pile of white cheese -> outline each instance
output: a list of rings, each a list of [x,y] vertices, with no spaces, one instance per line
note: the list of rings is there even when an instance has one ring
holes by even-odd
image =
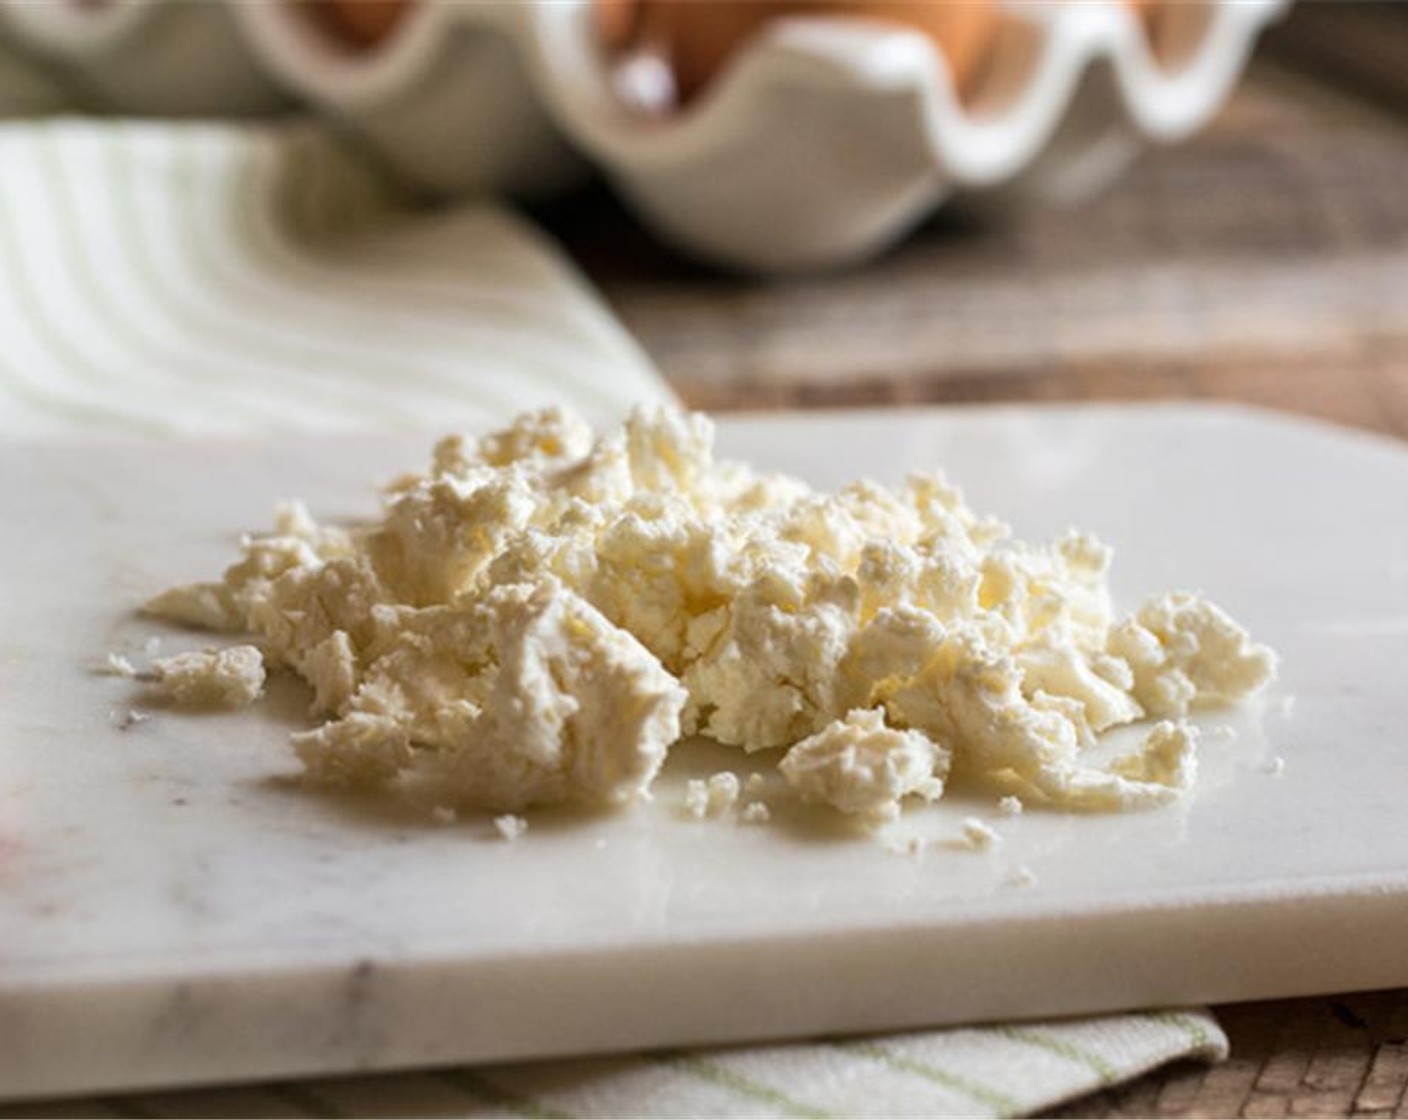
[[[392,788],[445,807],[507,811],[563,802],[616,806],[646,797],[672,743],[696,733],[749,752],[770,750],[795,794],[874,823],[894,817],[903,799],[936,800],[952,777],[989,779],[1013,794],[1073,809],[1121,809],[1163,804],[1188,789],[1195,771],[1195,731],[1183,720],[1191,708],[1239,700],[1272,678],[1276,659],[1217,607],[1191,594],[1163,594],[1117,619],[1106,583],[1110,549],[1077,532],[1040,546],[1014,540],[1005,524],[975,515],[942,474],[916,474],[896,490],[861,481],[833,494],[713,457],[713,426],[706,416],[649,408],[602,438],[563,410],[534,411],[486,438],[450,437],[436,445],[429,470],[392,483],[379,522],[350,529],[317,524],[299,504],[281,508],[273,533],[249,538],[221,581],[172,589],[148,604],[153,615],[217,630],[252,634],[269,668],[289,668],[311,684],[318,726],[293,738],[309,775],[331,783]],[[1138,747],[1105,767],[1086,761],[1101,733],[1143,719],[1151,722]]]

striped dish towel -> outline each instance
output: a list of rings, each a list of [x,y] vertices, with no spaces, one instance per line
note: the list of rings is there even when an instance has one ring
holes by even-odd
[[[414,218],[397,209],[391,191],[313,124],[246,126],[55,120],[0,125],[0,434],[41,435],[99,431],[116,426],[156,434],[243,434],[471,426],[565,398],[588,412],[618,412],[638,400],[668,400],[670,393],[626,333],[533,230],[503,209],[471,206]]]
[[[1226,1055],[1226,1039],[1207,1012],[1162,1012],[1014,1026],[943,1030],[871,1039],[490,1066],[133,1095],[0,1107],[0,1117],[81,1116],[116,1117],[510,1117],[533,1118],[725,1117],[730,1118],[1001,1117],[1033,1114],[1063,1100],[1121,1081],[1175,1058],[1218,1060]]]
[[[78,438],[98,432],[239,433],[473,426],[543,402],[564,401],[588,411],[620,411],[637,400],[670,400],[670,390],[580,279],[533,229],[503,210],[481,204],[430,214],[405,212],[375,176],[313,124],[245,126],[52,120],[0,123],[0,437]],[[1195,1010],[907,1034],[881,1038],[524,1064],[0,1107],[0,1116],[61,1115],[162,1116],[1006,1116],[1026,1114],[1180,1057],[1217,1060],[1226,1054],[1226,1038],[1209,1013]]]

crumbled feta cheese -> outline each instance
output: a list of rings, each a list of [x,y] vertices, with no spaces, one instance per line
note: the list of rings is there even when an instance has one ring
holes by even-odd
[[[942,794],[949,756],[924,734],[911,730],[898,731],[885,726],[881,711],[858,709],[793,746],[778,765],[785,778],[803,800],[829,804],[842,811],[877,823],[894,819],[900,812],[900,801],[911,794],[932,802]]]
[[[108,652],[98,672],[105,675],[129,678],[137,677],[137,670],[130,660],[123,655],[115,652]]]
[[[510,814],[496,816],[493,822],[498,835],[505,841],[511,842],[516,840],[526,833],[528,826],[527,820],[521,816]]]
[[[977,851],[994,848],[1001,843],[1001,835],[984,822],[977,818],[970,817],[963,820],[961,828],[961,836],[953,842],[954,846],[966,848]]]
[[[1189,788],[1194,770],[1192,735],[1181,724],[1158,725],[1135,754],[1103,769],[1081,757],[1105,731],[1149,717],[1179,720],[1194,706],[1238,700],[1272,677],[1276,659],[1215,606],[1187,593],[1155,596],[1124,620],[1115,618],[1108,588],[1109,548],[1077,532],[1038,546],[1015,541],[1002,523],[976,515],[942,475],[918,473],[893,491],[865,481],[826,495],[793,480],[714,459],[708,418],[662,409],[639,409],[617,430],[595,440],[580,419],[547,408],[480,439],[452,437],[437,444],[428,470],[393,482],[380,521],[348,529],[319,525],[302,505],[280,507],[272,533],[249,538],[220,581],[173,589],[150,602],[148,612],[188,624],[254,634],[272,665],[289,667],[312,685],[319,727],[294,739],[309,774],[326,781],[406,789],[447,805],[505,811],[564,800],[615,806],[644,799],[671,743],[694,732],[746,751],[787,748],[781,770],[795,793],[873,822],[894,816],[903,797],[938,798],[946,775],[998,778],[1030,797],[1076,809],[1123,809],[1162,804]],[[731,791],[703,789],[702,800],[739,797],[735,777]]]
[[[575,801],[612,806],[640,796],[652,781],[679,729],[678,714],[685,700],[680,689],[639,644],[575,595],[548,584],[500,586],[472,604],[384,612],[380,619],[388,631],[363,659],[357,691],[346,700],[343,715],[294,738],[295,748],[311,775],[339,784],[382,784],[398,778],[450,805],[515,810],[534,804]]]
[[[1182,717],[1192,705],[1239,699],[1271,679],[1276,669],[1276,657],[1267,647],[1254,645],[1244,630],[1215,605],[1184,592],[1155,597],[1110,632],[1109,649],[1128,664],[1134,675],[1132,694],[1147,715],[1158,717]]]
[[[1024,805],[1020,798],[1010,795],[1001,798],[998,803],[999,812],[1003,815],[1008,816],[1016,816],[1021,814],[1024,810]]]
[[[731,808],[737,801],[740,791],[740,782],[734,773],[725,771],[714,774],[707,781],[710,815],[719,815]]]
[[[709,795],[707,784],[703,779],[691,779],[687,781],[683,803],[685,811],[688,815],[696,819],[703,819],[708,815]]]
[[[767,823],[771,818],[771,812],[765,803],[754,801],[744,805],[740,813],[740,820],[747,824],[760,824]]]
[[[1196,774],[1196,754],[1197,730],[1186,723],[1164,720],[1153,727],[1138,750],[1114,761],[1111,766],[1112,773],[1144,783],[1158,785],[1181,791],[1191,788]]]
[[[143,609],[146,613],[181,625],[221,632],[236,632],[244,628],[243,615],[233,600],[232,594],[221,584],[201,583],[180,586],[163,592],[148,602]]]
[[[257,648],[246,645],[223,649],[184,653],[153,661],[152,671],[161,690],[174,702],[185,706],[234,708],[248,706],[261,695],[265,679],[264,659]]]
[[[737,776],[731,772],[724,771],[715,774],[706,780],[693,779],[686,783],[685,807],[688,813],[698,819],[721,816],[737,802],[741,788]]]
[[[1264,772],[1274,777],[1279,777],[1283,775],[1285,770],[1285,761],[1283,757],[1279,756],[1274,756],[1263,765]]]

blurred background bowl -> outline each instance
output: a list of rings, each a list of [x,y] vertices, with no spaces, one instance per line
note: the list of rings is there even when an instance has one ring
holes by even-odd
[[[595,164],[657,235],[686,253],[730,268],[767,273],[822,269],[853,264],[890,246],[956,192],[1023,192],[1060,205],[1080,200],[1108,183],[1146,143],[1180,140],[1205,123],[1233,89],[1258,33],[1286,8],[1285,0],[1074,0],[1064,3],[957,0],[948,4],[707,0],[534,0],[497,4],[397,0],[199,4],[172,0],[2,0],[0,35],[86,93],[93,107],[127,114],[243,115],[301,103],[333,119],[416,193],[437,198],[489,192],[539,199],[566,190]]]

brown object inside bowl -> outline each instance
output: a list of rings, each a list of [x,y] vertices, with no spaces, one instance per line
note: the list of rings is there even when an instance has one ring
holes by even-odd
[[[309,14],[320,28],[344,47],[358,51],[368,50],[382,43],[395,29],[416,0],[300,0],[299,6]]]
[[[917,29],[928,35],[942,53],[960,95],[968,94],[981,77],[1001,29],[1002,15],[995,0],[590,0],[596,34],[610,53],[649,51],[663,60],[673,76],[679,101],[688,101],[704,90],[745,42],[776,18],[801,15],[857,18]],[[327,34],[348,50],[367,51],[379,45],[395,31],[418,0],[295,0]],[[1176,25],[1186,22],[1178,8],[1200,8],[1189,0],[1121,0],[1141,16],[1154,53],[1166,65],[1175,65],[1184,50],[1172,42],[1186,37]],[[102,0],[76,0],[96,5]]]
[[[672,71],[679,98],[684,102],[699,94],[746,41],[775,19],[803,15],[862,19],[917,29],[927,34],[941,51],[960,93],[968,91],[979,77],[1000,25],[1000,11],[992,0],[743,0],[596,0],[596,27],[608,49],[648,51],[657,54]]]

